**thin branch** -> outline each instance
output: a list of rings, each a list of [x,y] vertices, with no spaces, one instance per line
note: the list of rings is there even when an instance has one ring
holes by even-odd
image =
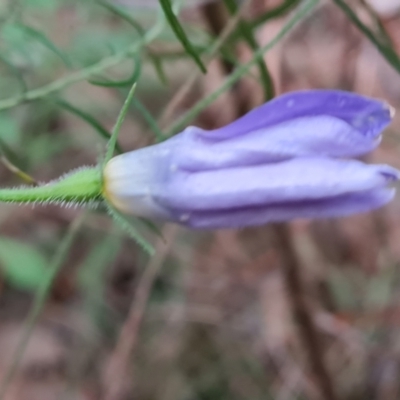
[[[126,379],[133,352],[138,341],[138,335],[148,301],[150,297],[153,285],[173,243],[178,229],[175,225],[168,225],[163,233],[166,242],[160,239],[156,247],[156,252],[147,265],[138,284],[135,295],[130,308],[128,316],[122,328],[115,348],[106,369],[104,382],[105,386],[105,391],[104,400],[116,400],[120,399],[123,392],[125,379]]]
[[[27,184],[37,186],[38,182],[31,176],[27,173],[23,171],[9,160],[3,153],[1,156],[0,154],[0,162],[11,172]]]
[[[298,325],[300,338],[307,353],[316,384],[323,399],[328,400],[337,400],[333,384],[324,361],[323,350],[318,332],[314,323],[313,317],[305,298],[305,290],[301,276],[301,268],[294,250],[288,227],[284,224],[276,224],[274,230],[278,244],[283,263],[283,267],[289,298],[292,308],[294,317]]]

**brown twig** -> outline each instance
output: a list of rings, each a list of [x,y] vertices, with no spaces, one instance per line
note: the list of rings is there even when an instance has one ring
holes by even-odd
[[[308,354],[309,360],[316,384],[323,399],[328,400],[338,400],[334,388],[323,358],[323,351],[319,335],[316,328],[304,294],[305,292],[301,276],[301,269],[291,239],[288,227],[284,224],[277,224],[275,227],[275,232],[282,259],[285,278],[289,298],[295,319],[298,325],[300,338]]]
[[[124,383],[127,377],[129,369],[130,361],[138,340],[138,335],[141,324],[154,282],[159,273],[165,259],[173,242],[177,232],[177,227],[174,225],[168,225],[164,230],[162,235],[166,240],[159,240],[156,246],[156,253],[150,260],[144,271],[138,284],[134,298],[131,304],[128,316],[122,328],[115,348],[106,368],[104,382],[104,400],[116,400],[121,398],[124,393]]]
[[[0,162],[11,172],[17,176],[26,183],[32,185],[37,186],[38,182],[32,177],[30,175],[23,171],[15,165],[14,165],[4,154],[0,156]]]

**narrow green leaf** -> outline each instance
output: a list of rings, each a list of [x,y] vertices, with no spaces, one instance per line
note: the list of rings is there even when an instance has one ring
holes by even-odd
[[[105,127],[96,119],[91,115],[67,102],[67,101],[60,99],[56,99],[52,101],[54,101],[58,106],[75,115],[82,119],[95,129],[96,132],[100,134],[104,138],[108,140],[110,139],[111,135]],[[122,149],[118,143],[116,143],[116,150],[120,153],[122,153]]]
[[[146,32],[144,28],[127,12],[122,8],[110,3],[106,1],[100,0],[98,4],[102,6],[108,10],[121,18],[131,25],[135,29],[139,35],[144,36]],[[167,79],[165,73],[163,69],[162,59],[156,55],[151,51],[149,49],[145,49],[146,52],[151,61],[160,81],[164,84],[167,84]]]
[[[162,232],[156,224],[152,221],[146,218],[138,217],[137,220],[141,222],[148,230],[157,236],[161,238],[165,241],[163,237],[163,233]]]
[[[47,262],[43,255],[34,247],[28,244],[10,238],[0,237],[0,266],[6,280],[8,282],[13,286],[19,289],[33,291],[40,286],[47,271]]]
[[[318,4],[319,0],[306,0],[299,8],[295,14],[289,19],[275,37],[268,43],[254,52],[252,59],[235,70],[225,81],[220,87],[211,94],[198,102],[173,125],[166,134],[167,138],[183,129],[189,122],[223,93],[231,87],[243,76],[248,73],[251,68],[259,59],[263,58],[265,53],[274,47],[287,33],[291,31],[296,24],[300,21]]]
[[[127,220],[126,217],[110,205],[107,202],[107,208],[109,213],[116,223],[136,242],[145,252],[151,256],[154,255],[155,251],[154,247],[141,235],[137,228],[133,224],[132,222]]]
[[[168,83],[168,79],[163,66],[163,60],[161,56],[157,56],[152,52],[148,52],[148,56],[152,62],[155,71],[158,77],[158,78],[162,84],[167,85]]]
[[[169,23],[171,28],[182,45],[185,49],[192,57],[195,62],[203,73],[207,73],[207,70],[201,59],[189,40],[177,17],[176,17],[171,5],[170,0],[158,0],[163,10],[167,20]]]
[[[57,249],[45,272],[42,276],[41,282],[36,291],[33,305],[24,323],[25,327],[23,331],[22,337],[19,341],[13,355],[11,364],[3,375],[0,386],[0,400],[4,400],[10,385],[17,371],[33,330],[40,316],[53,283],[61,269],[63,263],[80,227],[85,215],[84,213],[82,216],[77,218],[71,223],[68,231],[62,240]]]
[[[390,36],[386,30],[384,25],[379,16],[376,12],[371,5],[364,0],[361,0],[360,3],[368,13],[372,20],[383,44],[390,46],[393,46],[393,42]]]
[[[25,93],[16,95],[0,101],[0,110],[8,109],[16,106],[24,102],[31,101],[43,98],[63,89],[68,86],[77,82],[89,79],[91,77],[99,74],[111,67],[116,66],[126,59],[139,51],[147,44],[154,40],[162,31],[164,27],[164,20],[161,17],[151,29],[147,30],[145,36],[139,40],[134,42],[128,47],[109,57],[107,57],[94,64],[54,81],[50,83],[29,91]]]
[[[162,141],[166,139],[164,135],[158,125],[156,121],[151,114],[143,104],[141,101],[136,98],[133,98],[132,102],[136,109],[140,112],[142,116],[148,124],[155,135],[157,139],[157,141]]]
[[[6,65],[9,70],[15,77],[18,81],[20,85],[22,93],[25,93],[28,89],[27,85],[23,77],[23,76],[22,72],[9,61],[6,57],[1,54],[0,55],[0,61],[4,64]]]
[[[25,183],[29,185],[36,185],[38,184],[35,179],[25,172],[23,171],[13,163],[7,158],[4,151],[1,147],[1,140],[0,143],[0,162],[10,171]]]
[[[14,164],[19,164],[20,160],[19,156],[18,155],[2,138],[1,136],[0,139],[0,156],[3,155],[8,159]]]
[[[45,47],[57,55],[69,69],[72,67],[71,63],[67,56],[52,42],[44,33],[26,25],[18,24],[18,25],[26,34],[35,39],[39,42]]]
[[[117,120],[108,143],[106,154],[104,159],[103,168],[107,162],[112,158],[115,150],[119,133],[124,120],[127,113],[136,89],[136,81],[132,86],[118,116]]]
[[[140,76],[141,72],[141,62],[138,54],[137,53],[134,57],[134,69],[130,77],[124,80],[115,81],[111,80],[89,80],[88,82],[93,85],[107,87],[124,87],[129,85],[130,87],[133,83],[137,82]]]
[[[279,18],[293,9],[302,1],[300,0],[285,0],[278,6],[266,12],[258,17],[251,23],[253,27],[257,27],[272,19]]]
[[[265,100],[271,100],[274,96],[275,93],[273,81],[266,64],[263,58],[260,58],[257,62],[260,73],[260,77],[263,85],[264,93]],[[257,51],[259,48],[258,44],[254,36],[250,25],[244,20],[240,20],[238,26],[241,33],[244,39],[248,44],[253,51]],[[224,0],[226,6],[231,14],[231,15],[235,15],[238,11],[238,6],[235,0]]]
[[[118,16],[124,20],[129,24],[142,36],[145,34],[145,29],[126,11],[122,8],[117,6],[114,4],[110,3],[107,1],[99,0],[97,4],[105,8],[110,12]]]
[[[332,0],[347,16],[362,33],[374,44],[377,49],[386,60],[400,73],[400,58],[392,46],[382,42],[377,38],[372,30],[364,24],[353,10],[345,1],[341,0]]]

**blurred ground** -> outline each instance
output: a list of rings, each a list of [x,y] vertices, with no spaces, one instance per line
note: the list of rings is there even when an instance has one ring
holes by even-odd
[[[0,291],[0,376],[10,381],[5,400],[90,399],[156,399],[171,400],[268,399],[285,400],[329,398],[318,393],[321,380],[310,365],[310,352],[296,320],[279,242],[272,227],[213,232],[191,232],[180,228],[162,227],[166,243],[159,238],[157,256],[150,260],[114,226],[104,212],[89,212],[76,235],[13,379],[8,376],[17,346],[26,329],[25,319],[33,301],[33,295],[42,277],[41,260],[50,260],[75,217],[83,211],[53,207],[22,207],[0,205],[0,264],[3,269]],[[400,196],[392,204],[374,213],[323,222],[295,221],[290,228],[304,286],[305,302],[322,344],[321,356],[333,391],[330,400],[400,399]],[[400,76],[334,4],[325,0],[265,57],[278,93],[307,88],[338,88],[385,99],[400,112]],[[4,100],[18,93],[18,72],[35,88],[67,74],[56,55],[39,42],[15,32],[14,19],[43,30],[73,60],[74,68],[83,68],[119,49],[135,37],[126,21],[91,2],[57,1],[1,3],[3,25],[0,60],[13,62],[14,71],[3,61],[0,96]],[[39,181],[47,181],[81,165],[95,164],[105,144],[85,121],[55,105],[52,97],[24,104],[0,113],[0,142],[9,159]],[[188,93],[167,116],[174,98],[196,68],[171,33],[167,33],[148,47],[153,54],[162,54],[166,84],[161,83],[147,53],[136,96],[165,130],[199,99],[216,90],[235,63],[247,62],[253,53],[242,40],[226,50],[230,58],[215,58],[209,65],[209,74],[198,78]],[[196,124],[205,128],[223,125],[264,100],[256,67],[230,91],[223,94],[197,118]],[[63,91],[61,97],[94,116],[109,130],[113,124],[126,91],[79,82]],[[220,2],[208,2],[200,7],[187,7],[181,15],[198,46],[208,41],[206,31],[218,35],[230,20],[228,14],[215,24],[209,16],[221,12]],[[132,108],[122,130],[120,144],[125,151],[151,143],[155,138],[143,114]],[[378,150],[368,157],[368,161],[388,163],[400,168],[400,121],[399,112]],[[400,55],[400,16],[389,7],[379,18]],[[281,28],[287,15],[261,24],[256,34],[259,45],[267,44]],[[131,6],[136,19],[146,26],[153,19],[154,3],[129,1],[120,2]],[[278,5],[280,1],[253,0],[243,14],[249,20]],[[1,186],[20,184],[19,178],[3,166],[0,172]],[[349,2],[369,24],[371,18],[359,2]],[[113,72],[121,78],[130,72],[129,61]],[[27,279],[26,270],[34,271]]]

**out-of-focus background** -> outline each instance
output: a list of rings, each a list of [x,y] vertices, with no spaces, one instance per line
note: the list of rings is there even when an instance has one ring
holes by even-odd
[[[157,253],[150,258],[101,210],[87,211],[49,206],[23,207],[0,204],[0,398],[7,400],[131,400],[259,400],[264,399],[391,400],[400,399],[400,196],[393,203],[374,213],[336,220],[292,222],[288,228],[297,262],[290,269],[285,265],[286,249],[281,247],[273,227],[197,233],[171,225],[161,226],[162,236],[151,239]],[[79,166],[95,164],[103,155],[107,139],[140,61],[141,67],[135,99],[121,131],[119,142],[124,152],[151,144],[191,123],[207,129],[224,125],[263,102],[273,92],[267,76],[272,77],[275,94],[306,88],[338,88],[385,99],[395,108],[400,108],[400,0],[311,1],[307,0],[182,1],[173,5],[191,48],[186,50],[165,19],[157,0],[1,0],[0,7],[0,182],[3,187],[51,180]],[[385,133],[382,146],[365,160],[400,166],[400,120],[399,116]],[[273,45],[258,63],[255,54],[272,40]],[[201,59],[209,72],[203,75],[192,54]],[[232,75],[239,78],[223,86]]]

